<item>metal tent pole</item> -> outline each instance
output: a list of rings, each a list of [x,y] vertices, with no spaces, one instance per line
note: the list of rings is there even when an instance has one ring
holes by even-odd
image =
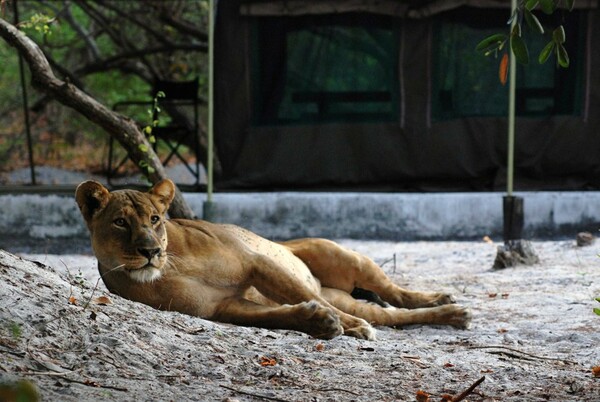
[[[515,102],[516,98],[516,58],[510,46],[509,48],[509,91],[508,114],[507,179],[507,194],[503,198],[503,234],[505,245],[510,249],[517,249],[521,251],[520,245],[524,224],[524,201],[522,197],[513,196],[514,184],[515,122],[516,106]],[[514,16],[517,9],[517,0],[512,0],[511,5],[511,16],[513,17],[511,27],[511,36],[517,20]]]
[[[511,197],[513,192],[514,170],[514,153],[515,131],[515,109],[516,87],[516,58],[512,52],[509,52],[510,57],[509,62],[509,94],[508,117],[508,144],[507,167],[507,195]],[[511,15],[515,14],[517,6],[517,0],[512,0],[511,11]],[[516,18],[513,18],[510,32],[516,23]]]
[[[35,165],[33,157],[33,153],[31,133],[30,124],[28,104],[27,86],[26,85],[23,59],[20,52],[18,56],[19,64],[20,78],[22,90],[24,115],[28,155],[30,168],[31,182],[32,185],[37,185],[36,180]],[[19,21],[19,15],[18,11],[17,0],[14,0],[13,4],[14,16],[14,22],[16,26]]]
[[[203,208],[203,218],[207,220],[212,220],[214,216],[214,207],[212,198],[214,189],[213,187],[214,161],[214,72],[214,29],[216,13],[215,0],[209,0],[209,12],[208,53],[208,121],[207,134],[208,138],[207,151],[207,198]]]

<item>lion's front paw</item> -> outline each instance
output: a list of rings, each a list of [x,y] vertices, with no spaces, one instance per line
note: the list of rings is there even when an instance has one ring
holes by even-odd
[[[454,296],[449,294],[441,293],[434,293],[436,294],[432,294],[431,301],[431,306],[438,306],[450,304],[455,304],[456,300]]]
[[[372,326],[368,324],[360,326],[349,328],[344,330],[344,335],[351,336],[356,338],[361,339],[372,341],[376,340],[376,331]]]
[[[306,332],[312,336],[323,339],[331,339],[343,333],[343,329],[340,323],[340,320],[336,313],[331,309],[323,306],[314,300],[309,302],[305,302],[298,304],[299,314],[302,319],[306,320],[307,324]]]
[[[409,308],[421,308],[443,306],[443,305],[454,304],[456,303],[456,299],[452,295],[444,293],[422,292],[416,292],[406,299],[404,307]]]

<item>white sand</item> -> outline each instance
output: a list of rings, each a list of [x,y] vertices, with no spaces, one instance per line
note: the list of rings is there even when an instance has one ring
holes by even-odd
[[[592,376],[592,367],[600,365],[600,319],[591,309],[600,306],[593,298],[600,296],[600,260],[597,245],[577,249],[572,242],[545,241],[533,243],[541,263],[496,271],[491,270],[496,251],[495,245],[482,242],[433,242],[402,243],[342,240],[342,244],[373,257],[396,282],[412,289],[449,291],[456,295],[459,302],[473,308],[473,327],[466,331],[445,327],[415,326],[403,329],[378,328],[378,341],[371,342],[342,337],[323,342],[293,331],[273,331],[213,323],[175,313],[160,312],[107,293],[98,277],[93,256],[28,255],[54,269],[14,259],[12,255],[0,251],[0,383],[12,379],[26,379],[36,384],[45,401],[156,400],[219,400],[358,401],[414,400],[418,389],[432,394],[431,400],[440,401],[442,393],[457,395],[484,375],[485,379],[466,400],[475,401],[600,401],[600,379]],[[94,298],[106,294],[113,304],[94,304]],[[274,359],[275,366],[262,366],[263,358]]]

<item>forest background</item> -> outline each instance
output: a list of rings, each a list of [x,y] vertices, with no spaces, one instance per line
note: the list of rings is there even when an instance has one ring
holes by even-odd
[[[1,12],[3,18],[21,29],[39,45],[58,77],[75,85],[109,108],[119,102],[133,100],[149,100],[153,82],[160,80],[184,81],[198,78],[200,84],[201,112],[201,124],[200,155],[206,155],[206,131],[203,123],[206,119],[208,0],[139,1],[83,0],[79,1],[43,0],[18,0],[16,14],[14,1],[1,0]],[[23,69],[28,101],[34,163],[38,165],[53,166],[99,174],[106,173],[109,134],[75,111],[64,106],[40,92],[31,90],[29,69],[26,64]],[[0,173],[29,166],[22,88],[18,53],[4,41],[0,41],[0,108]],[[140,122],[151,121],[147,107],[127,111],[128,116]],[[185,121],[189,117],[182,114],[177,117]],[[129,169],[137,169],[132,164]]]

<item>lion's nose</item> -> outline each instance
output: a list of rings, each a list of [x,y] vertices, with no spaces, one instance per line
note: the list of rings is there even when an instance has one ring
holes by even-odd
[[[138,252],[143,256],[150,260],[161,252],[161,248],[138,248]]]

